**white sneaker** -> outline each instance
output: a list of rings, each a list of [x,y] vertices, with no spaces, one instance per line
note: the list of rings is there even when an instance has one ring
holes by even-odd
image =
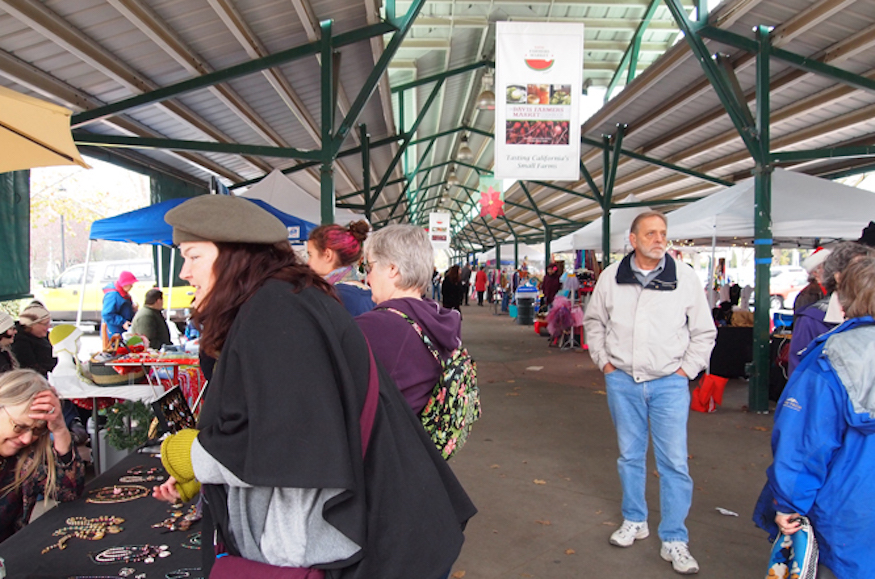
[[[610,536],[610,544],[621,547],[629,547],[637,540],[646,539],[649,535],[649,529],[646,521],[638,523],[627,520],[624,521],[620,528]]]
[[[689,548],[687,543],[680,541],[671,541],[669,542],[663,542],[660,552],[661,557],[666,561],[670,561],[674,570],[678,573],[683,574],[694,574],[699,572],[699,566],[697,562],[690,553]]]

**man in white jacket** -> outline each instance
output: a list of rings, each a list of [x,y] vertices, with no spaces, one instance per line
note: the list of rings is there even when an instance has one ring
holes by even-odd
[[[645,212],[636,217],[631,226],[629,238],[634,251],[602,271],[586,310],[584,325],[589,352],[595,364],[604,372],[608,403],[617,434],[620,453],[618,468],[623,490],[622,512],[625,522],[611,535],[610,544],[629,548],[635,540],[649,537],[645,491],[648,430],[653,442],[660,483],[661,518],[658,533],[662,542],[661,557],[672,564],[675,571],[684,574],[698,573],[699,565],[690,553],[685,522],[692,500],[693,483],[688,470],[687,425],[690,402],[689,380],[696,377],[707,365],[717,334],[699,279],[690,267],[666,255],[667,218],[659,212]]]

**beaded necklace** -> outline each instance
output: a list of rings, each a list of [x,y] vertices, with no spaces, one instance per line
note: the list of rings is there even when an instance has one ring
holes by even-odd
[[[184,531],[188,531],[192,524],[198,521],[203,516],[199,513],[196,505],[191,505],[187,513],[185,513],[181,510],[177,509],[170,511],[170,516],[161,522],[151,525],[152,528],[163,528],[167,530],[161,532]]]
[[[181,568],[165,574],[165,579],[202,579],[202,572],[201,568]]]
[[[90,503],[118,503],[125,502],[141,498],[149,495],[150,491],[146,487],[139,485],[117,485],[110,487],[105,487],[91,491],[92,495],[85,500]]]
[[[40,552],[44,554],[56,548],[62,550],[66,548],[66,543],[72,538],[79,538],[85,540],[100,540],[107,534],[117,534],[124,529],[119,525],[124,522],[123,518],[111,516],[102,516],[97,518],[73,517],[66,519],[66,526],[53,532],[53,536],[60,536],[58,542],[48,546]]]
[[[185,548],[195,550],[201,550],[202,538],[201,531],[189,534],[186,542],[181,545]]]
[[[90,552],[89,555],[96,564],[140,563],[141,562],[148,564],[154,563],[156,557],[164,558],[171,555],[167,545],[146,545],[134,545],[114,547],[107,549],[96,554]]]

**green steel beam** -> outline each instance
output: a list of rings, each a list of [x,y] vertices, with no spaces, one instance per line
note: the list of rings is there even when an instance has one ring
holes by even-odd
[[[638,55],[643,35],[650,23],[656,11],[660,4],[660,0],[651,0],[651,1],[637,28],[629,45],[624,53],[618,66],[608,85],[605,98],[606,103],[610,98],[611,94],[622,76],[624,68],[628,70],[627,75],[627,84],[633,80],[636,73]]]
[[[867,164],[867,165],[838,170],[827,174],[821,175],[819,176],[822,178],[833,180],[845,177],[854,176],[875,171],[875,164]]]
[[[384,49],[378,61],[369,74],[357,97],[350,107],[348,112],[335,134],[333,142],[330,142],[330,147],[335,154],[339,151],[344,140],[355,123],[377,86],[381,77],[388,69],[389,64],[409,31],[426,0],[413,0],[406,14],[403,18],[398,28]],[[329,148],[329,142],[323,141],[323,148]]]
[[[674,205],[690,203],[703,199],[705,197],[690,197],[692,198],[656,200],[651,200],[639,202],[621,203],[612,205],[612,208],[648,207],[655,206]]]
[[[596,185],[591,175],[585,166],[582,160],[579,163],[580,171],[583,175],[596,199],[599,205],[603,205],[603,199],[602,195],[600,191]],[[600,146],[600,143],[597,145]]]
[[[458,127],[444,131],[425,137],[418,139],[412,140],[410,144],[414,145],[434,140],[445,136],[452,135],[458,132],[466,130],[464,127]]]
[[[756,123],[752,114],[749,109],[745,95],[732,65],[732,60],[727,54],[717,53],[713,58],[717,66],[717,71],[722,77],[726,85],[732,93],[736,102],[739,104],[739,112],[742,116],[746,127],[755,130]]]
[[[713,183],[725,186],[733,186],[733,182],[715,177],[690,169],[669,163],[628,150],[623,149],[619,152],[624,156],[661,167],[683,174]],[[581,142],[595,147],[602,148],[604,147],[603,143],[586,137],[582,137]],[[591,189],[596,187],[584,165],[582,171]]]
[[[544,236],[543,236],[545,247],[545,269],[552,261],[551,245],[552,243],[552,227],[548,225],[544,229]]]
[[[334,126],[334,115],[336,107],[335,88],[335,61],[333,57],[334,48],[332,44],[332,20],[320,21],[321,37],[320,79],[321,101],[321,141],[323,145],[321,149],[322,162],[320,168],[320,185],[321,225],[334,224],[335,206],[334,173],[334,161],[336,150],[327,145],[332,142],[332,130]]]
[[[80,131],[72,131],[73,141],[82,146],[92,145],[124,148],[180,150],[230,154],[238,154],[299,159],[321,159],[321,152],[317,150],[304,150],[289,148],[210,142],[122,136],[114,135],[101,135]]]
[[[524,192],[530,203],[533,209],[544,227],[548,225],[541,212],[538,208],[534,200],[531,196],[527,188],[523,182],[519,181],[518,183]]]
[[[737,102],[731,90],[726,85],[723,78],[702,39],[698,32],[698,28],[690,22],[679,0],[665,0],[667,6],[687,42],[724,107],[751,155],[756,158],[759,153],[759,145],[757,141],[757,136],[750,132],[751,127],[746,126],[741,108],[741,104]]]
[[[833,79],[853,87],[870,92],[875,92],[875,80],[870,79],[831,65],[778,48],[772,47],[770,51],[770,57],[783,61],[798,69],[815,74]],[[711,26],[703,26],[698,29],[698,33],[705,37],[733,47],[742,49],[752,53],[758,53],[758,42],[732,32]]]
[[[610,211],[612,200],[612,188],[610,180],[611,164],[610,155],[611,149],[608,135],[602,135],[602,141],[603,163],[603,193],[602,236],[602,246],[603,254],[602,267],[607,268],[610,263]]]
[[[608,187],[612,193],[615,182],[620,158],[620,153],[622,149],[622,143],[627,125],[618,123],[616,127],[617,131],[614,137],[614,142],[610,166],[609,187]]]
[[[405,133],[404,139],[377,187],[373,198],[372,203],[376,201],[381,195],[392,172],[404,153],[408,146],[419,125],[440,91],[443,81],[439,80],[436,84],[409,131]],[[394,209],[390,212],[390,216],[394,215]],[[400,199],[404,195],[398,195]]]
[[[773,162],[798,162],[818,159],[856,157],[866,157],[875,156],[875,146],[858,146],[856,147],[839,147],[808,150],[802,150],[770,153],[771,158]]]
[[[413,182],[414,178],[418,172],[419,168],[422,163],[435,142],[436,141],[431,141],[426,148],[417,165],[412,174],[407,175],[407,181],[400,194],[409,196],[410,198],[409,189]],[[411,207],[411,203],[408,203],[408,209],[412,208]],[[417,190],[419,190],[419,186],[417,183]]]
[[[754,233],[755,255],[755,301],[752,362],[753,369],[749,382],[749,407],[751,411],[763,413],[768,411],[768,401],[770,366],[770,314],[768,305],[770,300],[770,271],[772,259],[771,204],[771,178],[774,167],[761,161],[769,158],[770,134],[770,53],[771,45],[768,27],[760,26],[756,30],[759,49],[756,62],[756,120],[762,149],[755,165],[755,212]]]
[[[138,107],[165,100],[190,91],[206,88],[224,82],[272,68],[297,59],[318,54],[321,48],[321,40],[286,50],[264,57],[200,76],[110,104],[72,115],[71,128]],[[355,30],[337,35],[333,40],[333,46],[339,47],[355,43],[395,31],[396,27],[384,21]]]
[[[599,201],[596,197],[580,192],[574,191],[554,184],[549,182],[539,181],[529,181],[532,183],[545,187],[549,188],[593,201]]]
[[[343,201],[355,197],[359,195],[364,195],[365,191],[364,189],[353,192],[345,194],[337,197],[337,201]],[[407,181],[406,180],[406,177],[401,177],[393,180],[388,181],[386,185],[391,185]]]
[[[480,68],[487,67],[494,68],[494,61],[484,60],[473,64],[467,65],[423,78],[407,83],[395,86],[391,88],[391,92],[401,92],[413,88],[434,82],[445,80],[447,78],[472,71]]]
[[[370,185],[371,181],[370,158],[370,135],[368,134],[366,124],[362,123],[359,127],[362,155],[361,159],[362,161],[364,209],[365,216],[368,221],[371,222],[370,197]]]

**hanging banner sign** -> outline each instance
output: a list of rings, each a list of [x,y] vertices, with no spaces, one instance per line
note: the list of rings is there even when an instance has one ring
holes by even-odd
[[[444,250],[450,248],[450,225],[451,223],[450,214],[445,212],[433,212],[429,214],[429,238],[435,250]]]
[[[579,180],[580,142],[580,103],[582,87],[584,27],[582,23],[554,23],[496,22],[495,155],[494,175],[501,179]]]
[[[481,177],[478,188],[480,192],[480,213],[481,217],[491,216],[493,218],[505,215],[503,207],[504,205],[504,195],[502,189],[502,181],[491,177]]]

